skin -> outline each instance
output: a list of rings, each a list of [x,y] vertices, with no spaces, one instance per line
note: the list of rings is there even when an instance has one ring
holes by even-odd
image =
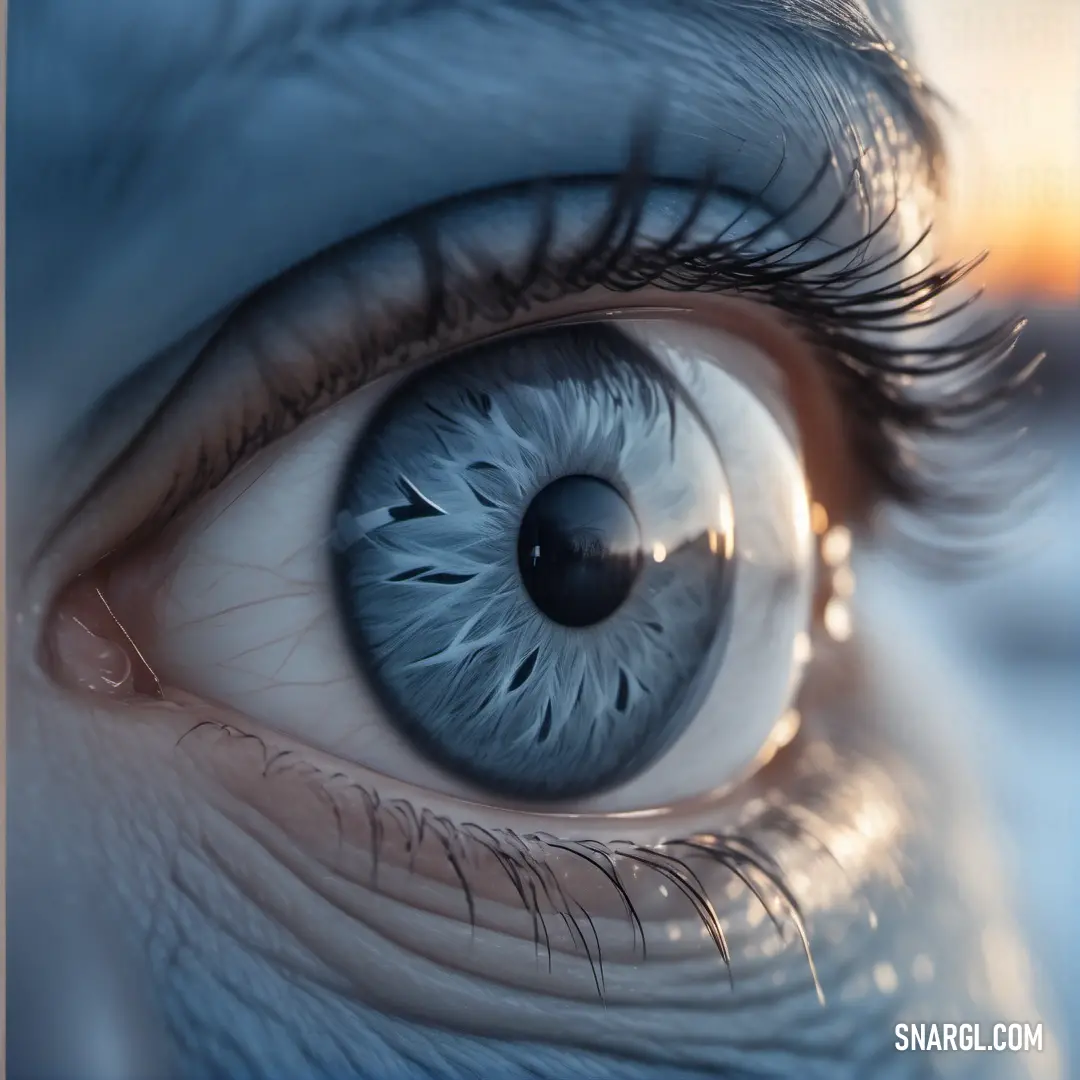
[[[880,244],[912,242],[928,219],[934,146],[911,75],[873,43],[875,27],[849,3],[726,2],[407,5],[351,0],[71,4],[20,0],[10,10],[8,301],[10,706],[10,985],[13,1075],[240,1077],[571,1077],[634,1080],[673,1076],[878,1077],[1057,1075],[1052,1045],[1035,1055],[923,1055],[893,1051],[896,1022],[1039,1020],[994,852],[962,763],[968,724],[960,695],[935,667],[923,626],[885,584],[861,603],[858,637],[844,646],[821,637],[802,696],[800,739],[748,779],[705,797],[619,807],[655,813],[620,817],[588,806],[557,815],[471,800],[434,780],[402,747],[395,770],[313,748],[255,715],[208,705],[181,684],[160,699],[78,692],[70,675],[89,655],[57,643],[58,602],[94,618],[63,590],[116,546],[153,499],[152,483],[121,469],[105,489],[94,486],[239,298],[323,249],[450,196],[474,194],[533,177],[617,175],[644,88],[664,104],[660,171],[672,179],[697,177],[707,152],[731,187],[759,192],[784,162],[769,195],[782,205],[803,188],[828,147],[838,161],[789,225],[795,234],[822,217],[867,147],[865,211],[883,213],[896,195],[886,178],[904,176],[902,207]],[[385,811],[380,874],[373,876],[370,792],[485,828],[646,845],[707,830],[767,839],[804,911],[825,1008],[790,918],[780,939],[757,900],[721,871],[702,872],[730,941],[734,989],[693,912],[647,873],[628,881],[651,948],[643,963],[617,895],[574,856],[551,854],[547,861],[588,903],[605,956],[604,1000],[597,994],[595,965],[556,917],[549,919],[554,962],[537,964],[532,923],[499,867],[473,850],[474,927],[444,851],[431,839],[410,856]],[[815,357],[759,303],[697,311],[758,345],[785,372],[802,428],[829,432],[806,447],[833,514],[857,519],[867,495]],[[775,807],[813,822],[819,844],[768,830]],[[136,625],[153,572],[136,562],[121,620]],[[830,240],[857,238],[864,223],[854,208],[833,223]],[[875,4],[876,24],[904,47],[895,11]],[[265,767],[282,750],[292,754],[290,768]]]

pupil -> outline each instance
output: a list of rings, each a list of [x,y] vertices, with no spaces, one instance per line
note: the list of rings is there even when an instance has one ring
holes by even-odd
[[[629,504],[613,486],[595,477],[575,474],[552,482],[535,496],[523,517],[518,540],[518,561],[523,582],[534,603],[550,619],[565,626],[580,627],[596,624],[611,615],[626,600],[643,563],[639,525]]]

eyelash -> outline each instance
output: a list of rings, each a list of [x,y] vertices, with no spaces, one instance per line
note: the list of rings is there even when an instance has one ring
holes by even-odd
[[[887,276],[927,243],[929,227],[909,245],[867,255],[869,246],[883,235],[898,212],[899,193],[890,212],[855,240],[820,257],[799,259],[860,198],[861,178],[857,167],[840,196],[819,222],[796,239],[771,248],[758,246],[762,239],[795,215],[835,165],[828,157],[786,210],[771,213],[765,223],[737,240],[720,237],[701,243],[687,243],[714,195],[737,195],[749,211],[763,208],[771,181],[752,199],[725,189],[709,168],[695,185],[675,184],[655,177],[651,168],[657,129],[644,124],[637,129],[623,174],[613,179],[607,214],[578,254],[560,259],[553,252],[555,182],[547,180],[522,186],[536,201],[540,217],[524,271],[516,277],[476,253],[469,262],[487,269],[462,281],[440,248],[439,235],[426,215],[396,229],[412,236],[424,269],[425,297],[422,310],[397,316],[390,332],[371,336],[335,367],[328,362],[310,387],[274,387],[271,375],[265,385],[276,411],[203,445],[187,477],[179,476],[128,542],[135,542],[165,527],[196,498],[214,489],[239,465],[313,415],[413,355],[412,351],[483,319],[498,326],[536,303],[551,302],[599,287],[614,293],[632,293],[647,286],[669,292],[759,296],[792,321],[820,357],[842,402],[850,438],[879,499],[916,512],[910,552],[929,556],[972,555],[998,533],[990,526],[1023,487],[1026,477],[1018,473],[1011,488],[1002,482],[1002,448],[1013,449],[1022,427],[1011,406],[1043,357],[1019,357],[1015,348],[1025,321],[1016,317],[985,320],[979,329],[967,318],[960,333],[948,338],[940,328],[969,314],[982,293],[969,293],[950,308],[930,309],[982,262],[984,256],[888,281]],[[135,450],[175,398],[185,391],[216,343],[271,290],[306,274],[306,264],[290,270],[240,303],[170,395],[101,480],[96,492]],[[694,191],[690,208],[665,242],[642,236],[642,221],[649,197],[660,186]],[[934,326],[942,339],[929,346],[896,339]]]
[[[701,832],[651,845],[625,841],[567,840],[548,833],[521,834],[509,828],[489,829],[468,821],[458,824],[427,809],[418,810],[408,799],[381,800],[376,792],[350,782],[349,788],[361,797],[370,837],[372,865],[368,883],[372,890],[378,889],[379,864],[389,822],[400,832],[411,873],[425,839],[433,836],[462,890],[472,929],[476,929],[476,901],[467,872],[471,852],[490,856],[505,875],[531,919],[537,957],[543,947],[551,971],[553,956],[546,918],[559,918],[589,964],[598,998],[605,1000],[604,962],[599,939],[591,913],[568,892],[547,862],[547,855],[569,854],[589,865],[615,890],[624,908],[636,944],[640,940],[642,962],[648,958],[644,924],[621,877],[619,863],[650,869],[688,901],[725,967],[732,990],[736,982],[727,935],[705,887],[690,859],[709,860],[727,869],[758,902],[784,943],[784,923],[777,911],[782,909],[801,946],[817,998],[826,1003],[819,981],[801,905],[785,879],[783,868],[758,840],[741,834]],[[263,778],[288,769],[293,750],[270,754],[262,738],[217,721],[203,719],[178,738],[176,748],[192,735],[207,733],[257,742],[263,751]],[[773,805],[756,825],[758,834],[781,836],[822,847],[783,807]],[[332,811],[341,847],[344,817],[332,791],[335,782],[347,779],[344,773],[327,774],[303,760],[298,764],[312,773]]]
[[[999,435],[1002,445],[1019,429],[1006,406],[1029,381],[1043,357],[1017,358],[1014,351],[1025,321],[1015,316],[985,321],[981,328],[931,345],[892,344],[863,336],[909,335],[959,318],[981,299],[981,291],[970,294],[952,307],[912,318],[912,313],[947,295],[981,264],[986,255],[888,282],[874,283],[916,253],[931,236],[929,227],[909,246],[866,257],[865,252],[897,215],[899,199],[887,215],[860,238],[819,258],[799,262],[793,257],[816,242],[848,208],[860,185],[856,170],[841,196],[817,224],[796,240],[772,249],[755,248],[758,241],[797,212],[834,165],[826,158],[808,185],[789,207],[737,241],[719,239],[683,247],[711,196],[722,190],[709,170],[697,185],[690,211],[664,243],[642,242],[639,232],[648,198],[657,182],[651,173],[652,129],[643,129],[632,146],[627,170],[615,181],[608,213],[582,254],[562,266],[550,257],[551,211],[550,185],[537,188],[543,212],[534,247],[519,282],[493,271],[487,289],[469,299],[478,308],[494,306],[510,317],[541,281],[548,284],[547,300],[599,287],[626,294],[647,286],[680,293],[761,295],[795,322],[837,377],[846,415],[858,418],[853,432],[880,497],[936,518],[942,539],[956,526],[971,538],[971,513],[1000,511],[1015,493],[1001,490],[999,457],[993,460],[996,497],[982,495],[981,479],[965,456],[962,482],[947,453],[953,446]],[[433,333],[454,321],[447,315],[437,235],[426,233],[419,238],[430,271],[428,325]],[[943,441],[940,456],[910,453],[914,442],[936,438]],[[769,185],[747,206],[761,205]]]

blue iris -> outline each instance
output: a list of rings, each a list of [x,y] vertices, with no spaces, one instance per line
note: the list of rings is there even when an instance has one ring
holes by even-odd
[[[487,344],[432,366],[392,393],[357,442],[343,476],[334,524],[333,565],[343,623],[359,663],[387,706],[390,719],[435,763],[490,791],[525,800],[559,800],[587,795],[626,781],[665,751],[690,721],[724,645],[733,582],[726,479],[708,430],[671,376],[609,323],[553,329]]]

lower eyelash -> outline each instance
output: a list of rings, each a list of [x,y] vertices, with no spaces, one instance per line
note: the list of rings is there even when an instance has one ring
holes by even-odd
[[[779,862],[754,837],[728,832],[699,832],[649,845],[628,841],[571,840],[541,831],[524,834],[505,828],[486,828],[471,822],[458,823],[403,799],[384,800],[374,791],[350,782],[347,789],[361,799],[371,840],[371,867],[368,886],[377,892],[381,857],[389,826],[399,832],[411,874],[424,842],[434,842],[463,891],[471,928],[477,927],[476,899],[469,872],[479,853],[491,858],[502,871],[531,921],[537,958],[545,951],[549,973],[554,960],[547,920],[558,919],[589,964],[598,997],[605,1001],[604,954],[591,913],[562,883],[549,864],[549,855],[570,855],[592,869],[618,896],[630,925],[635,949],[640,940],[641,960],[648,959],[644,923],[624,882],[624,868],[646,868],[689,903],[726,969],[731,989],[735,988],[735,971],[725,929],[694,863],[724,867],[758,903],[784,943],[786,921],[799,941],[818,1000],[824,1002],[802,909]],[[827,847],[783,808],[773,806],[757,821],[757,832],[802,842],[828,853]],[[338,834],[339,859],[345,819],[331,788],[345,773],[324,774],[306,762],[303,767],[313,770],[332,812]],[[261,738],[219,721],[201,720],[177,740],[176,747],[200,730],[262,743]],[[263,777],[289,770],[294,751],[265,754]]]
[[[545,860],[549,852],[559,852],[579,858],[611,886],[622,902],[636,941],[640,939],[642,960],[648,958],[644,926],[622,878],[620,863],[648,868],[688,901],[725,966],[732,990],[736,980],[726,933],[692,860],[708,861],[726,868],[753,895],[784,941],[784,922],[776,912],[779,905],[799,940],[819,999],[824,1002],[801,907],[778,863],[758,841],[746,836],[724,833],[698,833],[648,846],[628,841],[607,842],[563,839],[548,833],[519,834],[510,829],[487,829],[469,822],[457,824],[426,809],[418,810],[408,801],[381,802],[374,792],[361,791],[374,841],[373,860],[377,867],[378,849],[386,839],[382,813],[397,825],[412,859],[427,836],[435,837],[465,894],[471,924],[475,929],[475,902],[467,873],[469,845],[478,845],[497,861],[532,920],[537,956],[543,947],[550,972],[553,958],[545,919],[559,918],[589,963],[599,998],[604,1000],[604,963],[599,937],[589,911],[565,889]],[[804,828],[777,809],[767,828],[803,837]],[[373,869],[372,884],[377,888],[377,871]]]

